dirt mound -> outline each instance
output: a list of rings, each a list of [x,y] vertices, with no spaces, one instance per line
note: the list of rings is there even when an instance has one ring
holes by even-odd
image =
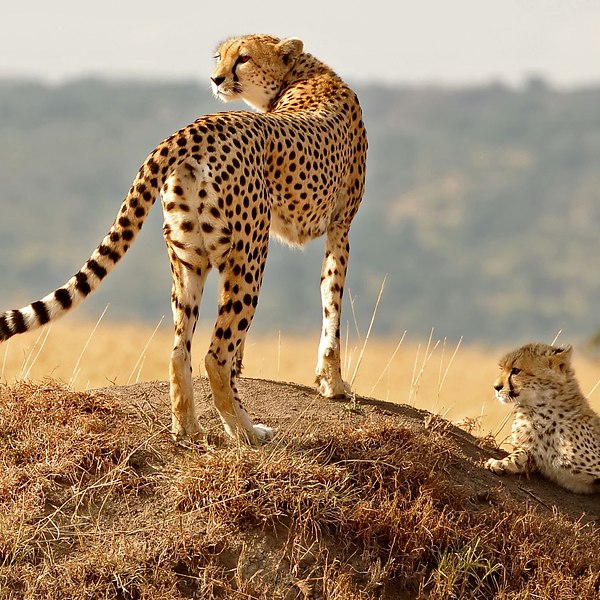
[[[53,382],[0,387],[0,598],[117,598],[121,599],[230,598],[532,598],[600,598],[600,498],[572,495],[541,479],[498,478],[480,466],[484,459],[497,453],[461,429],[424,411],[365,398],[349,402],[325,401],[308,387],[267,381],[242,379],[239,388],[255,420],[277,428],[277,439],[258,450],[226,442],[210,402],[207,382],[194,380],[200,416],[210,433],[210,447],[175,445],[170,439],[168,385],[159,381],[77,394]]]

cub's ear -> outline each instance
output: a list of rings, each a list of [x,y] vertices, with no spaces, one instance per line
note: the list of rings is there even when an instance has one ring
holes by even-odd
[[[276,46],[276,48],[282,57],[283,62],[287,65],[294,61],[303,51],[303,42],[297,38],[288,38],[280,41]]]
[[[568,346],[554,348],[553,354],[551,358],[551,365],[562,372],[566,371],[570,365],[573,351],[572,345],[566,345]]]

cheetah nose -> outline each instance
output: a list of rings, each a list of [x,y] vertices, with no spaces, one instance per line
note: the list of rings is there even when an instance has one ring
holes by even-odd
[[[499,383],[498,384],[494,384],[494,386],[493,386],[496,391],[499,392],[503,389],[503,384]]]
[[[211,77],[211,79],[213,82],[217,87],[221,84],[222,84],[226,77],[220,76],[216,77]]]

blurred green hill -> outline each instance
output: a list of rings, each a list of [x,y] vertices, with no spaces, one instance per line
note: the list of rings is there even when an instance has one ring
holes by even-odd
[[[517,89],[498,84],[467,88],[357,86],[370,138],[367,191],[351,235],[351,253],[344,318],[354,330],[348,297],[352,297],[360,328],[366,329],[384,274],[388,274],[385,292],[376,318],[375,334],[397,336],[406,328],[411,336],[427,336],[433,326],[436,336],[485,343],[517,343],[530,339],[551,340],[560,328],[564,339],[589,338],[600,324],[600,238],[600,86],[573,90],[555,89],[538,79]],[[160,140],[200,115],[225,109],[200,85],[79,80],[52,87],[34,81],[0,80],[0,308],[11,308],[39,298],[75,272],[108,229],[139,165]],[[161,213],[157,206],[129,256],[80,311],[96,317],[108,302],[112,318],[158,320],[162,314],[169,315],[170,273],[161,233]],[[323,241],[311,242],[304,252],[293,251],[273,241],[254,329],[298,331],[319,327],[319,276]],[[213,320],[215,278],[211,278],[201,316]]]

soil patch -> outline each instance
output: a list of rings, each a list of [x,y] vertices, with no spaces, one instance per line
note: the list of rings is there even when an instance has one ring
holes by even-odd
[[[540,478],[499,478],[481,467],[486,458],[502,454],[444,419],[410,407],[359,397],[349,401],[324,401],[308,386],[242,378],[238,387],[253,418],[277,429],[276,439],[258,450],[224,440],[205,379],[196,378],[195,389],[199,415],[209,434],[210,446],[173,444],[169,436],[168,384],[156,381],[77,394],[54,382],[0,387],[0,598],[117,598],[121,599],[240,598],[596,598],[600,584],[600,498],[569,493]]]

